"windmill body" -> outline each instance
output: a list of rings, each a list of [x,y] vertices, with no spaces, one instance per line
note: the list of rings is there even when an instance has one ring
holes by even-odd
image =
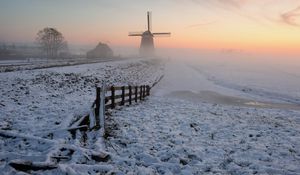
[[[154,45],[153,36],[151,32],[149,31],[145,31],[142,35],[140,46],[140,55],[143,56],[150,56],[154,55]]]
[[[133,32],[129,33],[129,36],[141,36],[140,51],[139,49],[140,56],[146,57],[150,57],[155,55],[154,41],[153,37],[160,36],[170,36],[170,34],[169,32],[159,33],[152,33],[151,30],[151,16],[150,12],[147,12],[147,25],[148,23],[147,31],[143,32]]]

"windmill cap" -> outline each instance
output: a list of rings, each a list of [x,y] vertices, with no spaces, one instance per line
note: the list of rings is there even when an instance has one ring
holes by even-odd
[[[145,36],[149,35],[147,36],[153,36],[153,34],[149,31],[145,31],[145,33],[144,31],[142,35]]]

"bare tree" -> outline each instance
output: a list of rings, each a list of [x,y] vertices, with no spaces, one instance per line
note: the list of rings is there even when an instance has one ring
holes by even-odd
[[[37,34],[37,38],[36,39],[40,46],[40,47],[45,55],[48,57],[46,58],[57,58],[59,54],[59,52],[65,50],[63,49],[67,49],[67,43],[64,38],[62,34],[57,30],[55,28],[51,28],[47,27],[38,32]]]

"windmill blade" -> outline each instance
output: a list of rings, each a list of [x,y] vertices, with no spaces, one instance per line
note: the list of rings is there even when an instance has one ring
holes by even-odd
[[[152,33],[154,37],[155,35],[155,37],[159,36],[166,37],[168,37],[172,34],[169,32],[162,32],[158,33]]]
[[[147,27],[148,31],[151,31],[152,29],[152,14],[149,10],[147,13]]]
[[[129,32],[128,36],[142,36],[143,32]]]

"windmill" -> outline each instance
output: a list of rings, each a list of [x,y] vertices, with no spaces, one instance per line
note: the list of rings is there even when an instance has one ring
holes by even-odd
[[[147,12],[147,30],[143,32],[130,32],[128,36],[141,36],[141,40],[140,49],[139,51],[141,56],[153,56],[154,54],[154,44],[153,37],[164,36],[170,36],[170,34],[172,33],[168,32],[152,33],[151,30],[152,25],[151,22],[151,13],[149,12]]]

